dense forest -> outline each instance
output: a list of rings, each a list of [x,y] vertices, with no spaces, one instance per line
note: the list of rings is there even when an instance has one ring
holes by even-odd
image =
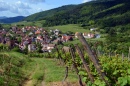
[[[73,9],[77,6],[75,5],[67,5],[65,6],[61,6],[63,7],[56,8],[49,10],[37,13],[29,16],[24,19],[26,21],[31,21],[42,20],[44,18],[48,18],[54,16],[54,15],[62,12],[67,11],[71,9]]]

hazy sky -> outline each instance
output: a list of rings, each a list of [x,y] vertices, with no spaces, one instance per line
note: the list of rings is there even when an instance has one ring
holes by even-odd
[[[47,10],[58,7],[65,5],[74,4],[79,4],[90,1],[92,0],[0,0],[0,16],[14,17],[15,16],[27,16],[31,14],[35,14],[34,13]]]

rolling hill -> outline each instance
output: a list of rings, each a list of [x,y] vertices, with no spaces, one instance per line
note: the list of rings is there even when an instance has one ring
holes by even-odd
[[[129,0],[94,0],[89,2],[77,5],[68,5],[53,9],[46,11],[45,11],[31,15],[24,19],[26,21],[30,21],[43,20],[47,21],[42,25],[47,26],[61,25],[70,24],[91,24],[91,22],[94,22],[95,25],[99,25],[103,27],[113,26],[120,25],[125,25],[130,23],[130,4]]]
[[[24,20],[26,21],[30,21],[43,20],[41,19],[46,18],[54,16],[56,14],[60,13],[64,11],[67,11],[76,7],[76,5],[66,5],[58,8],[56,8],[49,10],[45,11],[34,14],[31,15],[26,17]]]

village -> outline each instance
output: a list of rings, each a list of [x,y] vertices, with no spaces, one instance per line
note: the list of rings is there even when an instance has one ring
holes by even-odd
[[[8,31],[4,29],[0,30],[0,44],[4,44],[8,46],[10,50],[11,49],[12,49],[16,47],[17,47],[22,51],[24,51],[26,48],[28,52],[33,52],[38,50],[39,48],[42,53],[47,52],[52,52],[53,49],[55,49],[56,45],[62,44],[62,46],[64,42],[72,41],[77,38],[77,33],[79,32],[77,32],[74,34],[63,34],[59,31],[61,30],[56,29],[54,30],[50,30],[48,31],[43,28],[41,28],[34,26],[26,26],[22,28],[18,28],[17,26],[12,26],[14,27],[11,27]],[[82,33],[85,38],[100,38],[100,34],[98,34],[83,32],[85,33]],[[90,31],[93,31],[94,29],[95,28],[91,28]]]

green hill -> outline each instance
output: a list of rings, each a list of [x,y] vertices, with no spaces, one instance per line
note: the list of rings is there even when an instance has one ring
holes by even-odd
[[[109,26],[113,26],[123,24],[128,24],[130,21],[129,22],[130,18],[130,15],[129,17],[130,12],[129,7],[130,9],[130,3],[128,1],[120,0],[115,0],[111,1],[105,1],[101,2],[95,1],[82,4],[79,5],[75,8],[66,12],[62,13],[56,14],[53,16],[46,19],[46,23],[44,25],[52,26],[54,25],[71,24],[75,24],[80,23],[89,24],[89,21],[92,20],[98,25]],[[116,20],[120,19],[119,20],[119,21]]]
[[[24,19],[26,21],[33,21],[40,20],[44,18],[47,18],[59,13],[70,10],[71,9],[75,8],[76,5],[68,5],[64,6],[61,6],[63,7],[56,8],[49,10],[37,13],[29,16]]]
[[[24,20],[29,21],[41,20],[45,20],[46,22],[42,25],[47,26],[63,25],[68,24],[83,24],[88,25],[92,22],[96,25],[106,27],[111,26],[111,27],[119,25],[126,25],[130,23],[130,9],[130,4],[129,0],[93,0],[93,1],[77,5],[70,5],[64,6],[57,8],[46,11],[45,11],[31,15],[24,19]]]

